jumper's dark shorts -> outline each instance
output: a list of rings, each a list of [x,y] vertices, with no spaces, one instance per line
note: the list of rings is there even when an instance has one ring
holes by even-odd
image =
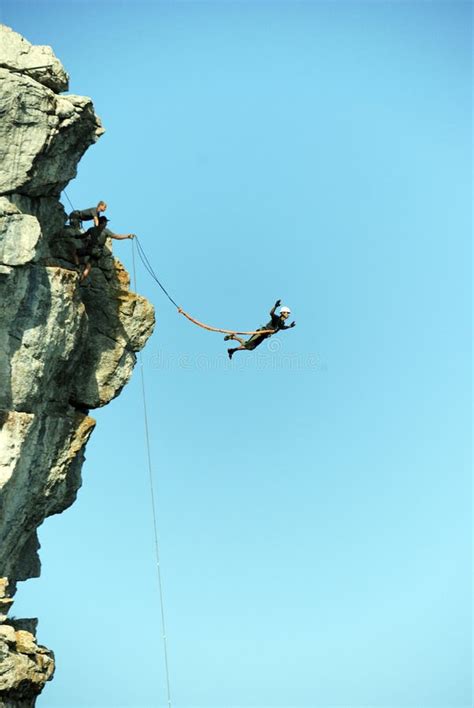
[[[253,350],[263,342],[267,338],[272,335],[268,334],[255,334],[250,337],[245,343],[244,345],[247,350]]]

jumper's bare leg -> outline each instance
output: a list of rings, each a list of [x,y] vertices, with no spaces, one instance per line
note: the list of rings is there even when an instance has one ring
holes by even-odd
[[[224,337],[224,341],[233,340],[238,341],[243,347],[245,343],[245,342],[234,334],[231,334]]]

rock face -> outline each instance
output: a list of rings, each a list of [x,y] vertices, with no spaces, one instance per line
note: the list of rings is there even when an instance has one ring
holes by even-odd
[[[36,621],[7,619],[17,581],[40,575],[37,529],[48,515],[60,513],[73,503],[80,485],[85,446],[96,423],[88,414],[90,409],[104,405],[117,396],[130,377],[136,360],[135,353],[144,346],[154,327],[153,307],[143,298],[129,291],[129,276],[108,248],[83,285],[73,261],[74,243],[59,196],[65,185],[76,175],[77,165],[84,152],[104,131],[89,98],[57,95],[69,85],[67,75],[49,47],[32,47],[27,41],[7,27],[0,25],[0,114],[0,334],[0,707],[32,707],[45,682],[52,677],[55,662],[51,651],[35,643]]]

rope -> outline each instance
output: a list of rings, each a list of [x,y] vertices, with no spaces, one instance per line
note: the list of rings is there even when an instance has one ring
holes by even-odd
[[[179,310],[180,308],[161,283],[158,278],[154,272],[152,267],[145,253],[137,236],[134,237],[137,243],[137,249],[141,260],[146,269],[151,276],[152,277],[175,307]]]
[[[214,327],[203,323],[199,321],[183,310],[168,293],[155,274],[151,265],[137,236],[135,236],[138,254],[146,270],[159,286],[168,298],[177,309],[179,314],[181,314],[193,323],[200,327],[209,331],[232,335],[245,335],[268,334],[274,334],[276,330],[270,329],[264,329],[249,331],[242,331],[232,330]]]
[[[200,322],[184,311],[180,308],[178,308],[179,313],[182,314],[189,320],[198,326],[207,330],[210,331],[228,334],[231,335],[243,335],[270,334],[274,334],[276,330],[270,329],[262,329],[253,331],[245,332],[236,331],[213,327]]]
[[[74,211],[74,207],[67,193],[66,189],[64,189],[63,192],[65,195],[71,207],[72,211]]]
[[[160,554],[158,535],[158,529],[154,488],[153,479],[150,441],[146,400],[144,372],[141,354],[138,354],[141,376],[141,387],[144,418],[144,422],[148,467],[148,472],[153,521],[154,541],[160,604],[162,633],[165,667],[168,706],[171,708],[171,696],[168,655],[167,638],[165,620],[163,592],[161,573]],[[137,291],[136,282],[135,250],[132,246],[133,271],[134,289]]]

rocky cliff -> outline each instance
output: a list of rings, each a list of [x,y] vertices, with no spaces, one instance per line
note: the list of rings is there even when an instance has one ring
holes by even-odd
[[[128,274],[108,249],[83,285],[74,262],[74,240],[66,225],[66,215],[60,200],[61,191],[76,174],[77,164],[86,150],[104,131],[89,98],[73,95],[59,95],[68,89],[68,76],[49,47],[34,47],[11,29],[0,26],[0,275],[0,707],[16,708],[34,706],[35,698],[54,671],[53,653],[36,642],[36,620],[8,620],[17,582],[40,575],[37,530],[46,517],[63,512],[75,499],[80,486],[85,447],[96,423],[88,414],[90,409],[105,405],[119,393],[130,377],[139,351],[154,328],[153,306],[130,290]]]

